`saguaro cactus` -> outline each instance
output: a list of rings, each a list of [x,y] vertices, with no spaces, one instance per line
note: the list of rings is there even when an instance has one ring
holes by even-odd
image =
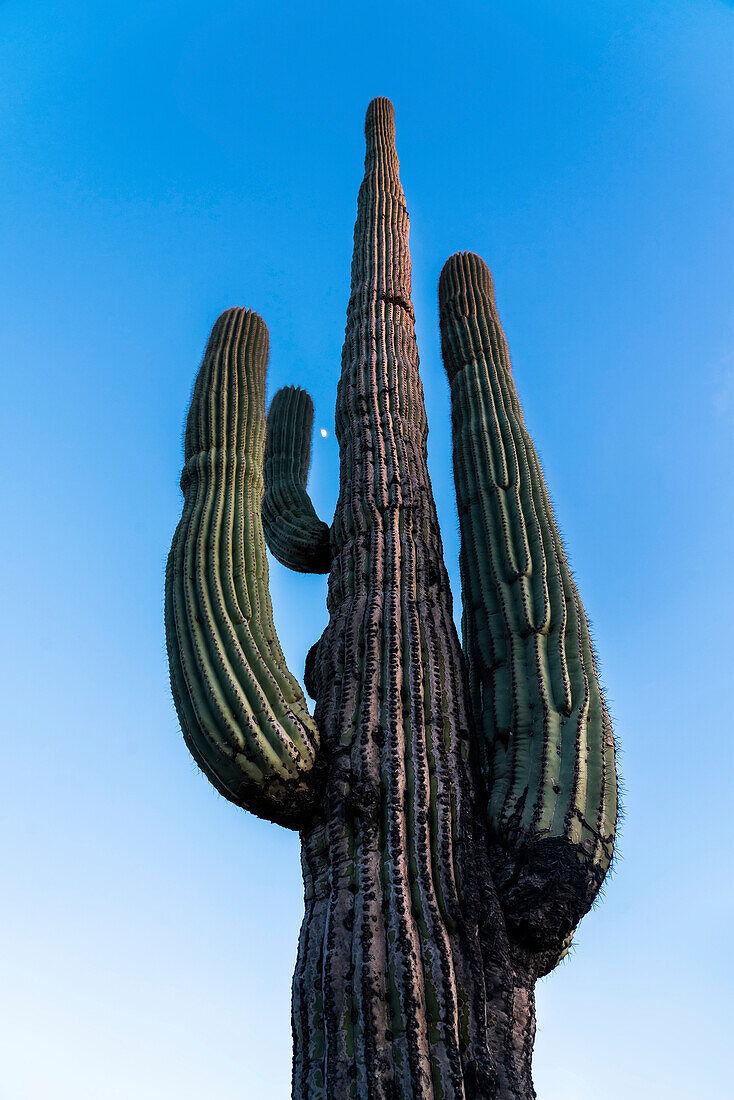
[[[293,985],[294,1100],[530,1099],[535,981],[557,964],[598,889],[611,859],[616,811],[614,746],[583,610],[565,558],[539,463],[523,421],[486,265],[471,253],[449,259],[439,285],[443,353],[451,385],[456,484],[462,537],[463,651],[459,642],[426,459],[427,428],[414,330],[407,212],[398,173],[392,104],[377,98],[367,109],[365,177],[359,194],[346,333],[336,410],[341,482],[336,514],[330,528],[317,517],[306,492],[313,412],[309,395],[291,386],[274,395],[265,431],[264,399],[268,333],[259,317],[240,308],[224,313],[215,326],[196,382],[186,433],[183,515],[173,542],[167,573],[166,621],[173,693],[187,744],[209,778],[228,799],[301,833],[306,906]],[[307,659],[306,684],[316,703],[314,719],[285,663],[272,622],[263,534],[276,558],[297,571],[329,573],[329,624]]]

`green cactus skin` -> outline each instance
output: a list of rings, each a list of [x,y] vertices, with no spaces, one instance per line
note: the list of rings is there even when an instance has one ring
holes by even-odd
[[[540,949],[563,948],[577,923],[592,903],[612,858],[617,806],[613,731],[600,686],[586,616],[568,566],[538,457],[526,428],[511,371],[506,341],[497,315],[492,277],[484,261],[472,253],[453,255],[444,266],[439,285],[442,349],[451,387],[455,479],[461,532],[460,560],[463,596],[463,640],[474,713],[478,722],[494,876],[509,925],[521,943]]]
[[[196,381],[185,433],[185,463],[181,481],[185,507],[169,555],[166,580],[166,627],[173,696],[187,745],[205,774],[225,797],[259,815],[295,828],[312,807],[319,789],[313,772],[320,738],[297,681],[287,670],[274,627],[268,584],[268,569],[260,515],[265,427],[264,401],[268,346],[267,328],[256,314],[239,308],[224,312],[215,325]]]
[[[598,686],[583,612],[568,572],[535,453],[525,431],[492,301],[490,274],[478,258],[452,257],[440,281],[443,343],[452,389],[457,488],[462,532],[465,656],[459,642],[427,464],[427,427],[414,330],[407,214],[394,142],[394,111],[388,99],[375,99],[367,110],[365,174],[358,200],[350,296],[336,411],[341,490],[331,530],[318,520],[306,493],[313,411],[309,395],[289,386],[270,405],[263,500],[264,394],[268,334],[257,315],[232,309],[216,323],[195,387],[187,429],[183,516],[175,535],[167,575],[166,617],[173,692],[187,743],[209,778],[230,800],[301,832],[305,907],[293,984],[293,1100],[532,1100],[531,1057],[535,1029],[534,982],[558,962],[609,861],[613,832],[613,743]],[[284,662],[272,623],[260,501],[267,537],[277,558],[300,572],[329,568],[329,625],[306,659],[306,684],[316,702],[315,721]],[[508,474],[499,456],[523,452]],[[520,750],[509,735],[520,728],[530,746]]]
[[[293,386],[280,389],[273,398],[268,415],[264,471],[265,491],[262,504],[263,529],[268,547],[278,561],[295,571],[307,573],[329,573],[331,563],[330,528],[318,518],[306,490],[310,461],[314,409],[312,400],[306,391]]]

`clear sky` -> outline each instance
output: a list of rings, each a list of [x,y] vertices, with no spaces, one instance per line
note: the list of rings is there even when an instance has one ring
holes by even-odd
[[[723,1100],[731,1096],[732,926],[734,915],[731,850],[732,712],[734,341],[734,5],[716,0],[457,0],[453,3],[137,0],[6,0],[0,6],[3,445],[2,766],[3,903],[0,908],[1,1100],[284,1100],[290,1090],[289,986],[302,907],[297,836],[247,815],[219,797],[197,771],[182,742],[168,687],[162,615],[164,562],[178,515],[183,419],[208,330],[220,310],[237,303],[258,309],[271,329],[270,391],[287,382],[308,387],[317,405],[311,492],[321,516],[330,518],[338,487],[333,413],[347,298],[356,194],[362,176],[364,107],[375,94],[395,102],[402,179],[411,216],[415,308],[430,428],[430,465],[457,607],[459,593],[447,385],[440,362],[436,286],[442,263],[456,249],[475,249],[492,267],[518,386],[594,632],[620,745],[626,811],[615,877],[579,932],[574,957],[540,985],[535,1074],[540,1100]],[[300,677],[306,652],[326,622],[324,581],[274,568],[271,577],[277,626],[291,667]]]

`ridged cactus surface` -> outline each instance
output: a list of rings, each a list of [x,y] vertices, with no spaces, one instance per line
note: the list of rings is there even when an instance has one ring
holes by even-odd
[[[484,261],[471,253],[455,255],[446,263],[439,284],[442,348],[451,386],[455,478],[460,522],[464,649],[479,737],[495,876],[511,923],[536,946],[561,944],[591,904],[611,860],[617,807],[613,735],[599,680],[586,616],[569,569],[535,447],[526,429],[513,378],[506,341],[497,315],[492,277]]]
[[[271,403],[267,420],[267,438],[264,469],[265,491],[262,506],[264,530],[268,548],[281,563],[296,571],[311,573],[329,573],[331,559],[329,526],[318,518],[306,490],[310,463],[313,420],[313,403],[308,393],[300,388],[289,386],[277,391]]]
[[[215,325],[196,381],[185,433],[185,463],[181,481],[185,507],[169,555],[166,585],[166,626],[173,695],[186,742],[203,771],[222,794],[242,806],[280,823],[297,825],[314,802],[318,788],[311,778],[320,737],[299,684],[287,669],[274,628],[268,582],[268,568],[260,515],[265,435],[265,385],[268,351],[268,331],[258,315],[241,308],[224,312]]]
[[[264,398],[268,334],[257,315],[238,309],[224,313],[215,326],[196,382],[186,434],[183,515],[174,539],[167,574],[166,621],[174,696],[188,746],[216,787],[234,802],[301,831],[305,908],[293,985],[293,1100],[531,1100],[535,981],[562,958],[577,922],[593,900],[611,858],[616,810],[614,746],[582,606],[568,568],[535,449],[525,428],[494,303],[491,275],[472,253],[451,257],[440,279],[442,347],[451,384],[456,486],[460,519],[464,649],[459,644],[427,463],[427,427],[415,337],[407,211],[399,178],[392,104],[377,98],[367,111],[365,173],[359,196],[336,425],[340,449],[340,494],[331,528],[319,520],[306,493],[314,409],[306,392],[287,386],[271,402],[265,448]],[[327,629],[307,657],[306,684],[317,705],[313,720],[280,651],[272,620],[263,537],[279,561],[301,572],[329,572]]]
[[[322,819],[304,833],[307,915],[295,977],[296,1095],[317,1095],[327,1065],[333,1096],[390,1096],[461,1096],[466,1074],[489,1085],[490,1067],[484,1036],[485,1005],[474,870],[471,860],[473,817],[468,769],[468,727],[461,658],[426,459],[427,429],[414,329],[407,213],[398,174],[392,105],[381,99],[371,104],[366,121],[367,155],[355,230],[351,293],[336,410],[341,462],[341,488],[332,530],[333,560],[329,583],[330,622],[314,656],[310,679],[317,702],[316,718],[330,762]],[[313,1002],[313,974],[319,968],[323,1005]]]

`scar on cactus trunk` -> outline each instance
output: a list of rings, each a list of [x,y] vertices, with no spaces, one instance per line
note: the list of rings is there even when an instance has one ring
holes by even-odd
[[[341,491],[331,526],[318,519],[306,491],[314,407],[306,392],[289,386],[274,396],[266,425],[264,401],[268,338],[263,320],[249,310],[230,309],[214,327],[196,383],[186,430],[183,515],[173,540],[166,579],[166,625],[173,694],[187,745],[219,792],[245,809],[300,831],[306,905],[293,984],[293,1100],[530,1100],[535,982],[565,956],[577,923],[590,908],[611,860],[616,812],[614,744],[584,612],[567,564],[537,455],[523,421],[488,269],[474,254],[456,254],[444,266],[439,287],[442,347],[451,389],[455,480],[461,531],[462,645],[457,635],[426,456],[427,427],[414,330],[407,214],[394,143],[394,111],[388,100],[376,98],[367,109],[365,175],[359,194],[347,323],[336,409]],[[281,562],[301,572],[328,572],[329,625],[308,656],[305,682],[316,703],[314,718],[285,663],[273,624],[264,540]]]

